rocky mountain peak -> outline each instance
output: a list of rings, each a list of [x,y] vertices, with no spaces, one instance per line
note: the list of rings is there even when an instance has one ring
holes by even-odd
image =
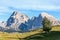
[[[6,28],[3,30],[8,31],[14,31],[12,32],[17,31],[27,31],[34,30],[38,28],[42,27],[42,22],[44,17],[45,17],[49,20],[51,21],[53,26],[56,25],[60,25],[60,21],[59,21],[54,17],[46,12],[42,12],[38,17],[35,17],[35,16],[30,19],[27,15],[14,11],[7,21],[6,24],[3,22],[1,24],[1,28],[5,28],[4,27]],[[3,25],[5,26],[2,26]]]
[[[13,13],[7,21],[7,25],[11,25],[12,23],[16,24],[17,23],[25,23],[23,22],[28,21],[29,17],[27,15],[14,11]]]
[[[41,14],[42,18],[46,17],[47,18],[50,20],[54,20],[52,21],[57,20],[56,18],[46,12],[42,12]]]
[[[53,17],[54,19],[54,17],[46,12],[42,12],[41,15],[43,17]]]
[[[52,22],[52,25],[60,25],[60,24],[56,18],[46,12],[42,12],[41,15],[43,19],[45,17]]]

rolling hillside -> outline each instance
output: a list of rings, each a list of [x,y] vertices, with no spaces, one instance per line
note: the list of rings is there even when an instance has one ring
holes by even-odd
[[[60,26],[56,26],[54,27],[53,27],[50,33],[46,34],[43,33],[42,29],[39,29],[32,31],[24,33],[20,33],[16,32],[17,33],[12,33],[0,32],[0,40],[60,40]]]

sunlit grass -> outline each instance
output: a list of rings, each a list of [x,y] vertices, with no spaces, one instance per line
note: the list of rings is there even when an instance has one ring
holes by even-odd
[[[29,32],[21,33],[16,32],[12,33],[0,32],[0,40],[7,40],[7,39],[11,40],[15,40],[16,39],[17,40],[21,38],[21,39],[32,35],[42,32],[41,28],[40,30],[33,31]]]
[[[20,40],[27,37],[37,34],[38,34],[40,35],[43,31],[41,30],[43,29],[36,29],[38,30],[28,32],[22,33],[15,32],[13,33],[1,32],[0,33],[0,40]],[[51,31],[59,31],[60,33],[60,27],[55,26],[54,28],[53,26]],[[47,37],[48,38],[51,36]],[[40,34],[39,34],[39,33],[40,33]]]
[[[52,26],[52,31],[60,31],[60,26],[54,26],[53,28]]]

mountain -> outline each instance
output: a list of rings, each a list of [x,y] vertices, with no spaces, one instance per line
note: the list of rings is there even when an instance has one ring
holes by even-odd
[[[60,21],[58,20],[54,17],[46,12],[42,12],[41,15],[40,13],[38,17],[35,17],[35,16],[30,19],[27,15],[14,11],[5,24],[4,22],[0,23],[0,30],[8,32],[14,32],[18,31],[23,32],[34,30],[38,28],[42,28],[42,22],[44,17],[45,17],[49,20],[51,21],[53,27],[55,25],[60,25]]]
[[[4,31],[6,24],[3,20],[1,23],[0,21],[0,31]]]
[[[27,24],[33,29],[36,29],[42,26],[42,20],[43,20],[41,15],[37,16],[39,17],[33,17],[29,20]]]
[[[26,22],[27,20],[28,22],[29,17],[28,16],[15,11],[13,13],[7,21],[7,23],[6,27],[7,27],[12,30],[12,29],[18,31],[20,30],[19,27],[21,24]]]
[[[50,19],[50,21],[52,24],[52,26],[56,25],[60,25],[60,21],[58,20],[54,17],[46,12],[42,12],[38,17],[31,17],[33,18],[29,20],[27,24],[29,24],[27,25],[31,27],[29,28],[35,29],[43,27],[42,26],[42,22],[44,17],[46,17],[49,21]]]
[[[49,21],[50,20],[51,23],[52,21],[52,26],[56,25],[60,25],[60,21],[56,19],[56,18],[49,14],[45,12],[42,12],[41,14],[42,18],[46,17]]]
[[[17,12],[13,12],[13,13],[7,21],[7,26],[9,26],[14,23],[14,24],[19,23],[20,24],[21,23],[25,23],[23,22],[28,21],[29,17],[28,19],[28,16]]]
[[[3,20],[1,23],[0,21],[0,27],[1,27],[5,28],[6,24]]]

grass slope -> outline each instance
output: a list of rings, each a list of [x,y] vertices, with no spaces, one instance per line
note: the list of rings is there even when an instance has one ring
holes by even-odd
[[[60,40],[60,26],[57,27],[56,25],[55,27],[53,27],[50,33],[46,34],[43,33],[42,29],[39,29],[34,31],[23,33],[19,33],[15,32],[17,33],[12,33],[0,32],[0,40]]]
[[[59,27],[55,26],[54,26],[51,31],[51,32],[47,34],[43,33],[39,33],[25,38],[27,39],[25,40],[60,40],[60,25]]]
[[[23,39],[26,40],[23,38],[25,38],[32,35],[37,34],[41,32],[42,32],[41,28],[40,30],[31,31],[31,32],[20,33],[14,32],[16,33],[12,33],[0,32],[0,40],[19,40]]]

